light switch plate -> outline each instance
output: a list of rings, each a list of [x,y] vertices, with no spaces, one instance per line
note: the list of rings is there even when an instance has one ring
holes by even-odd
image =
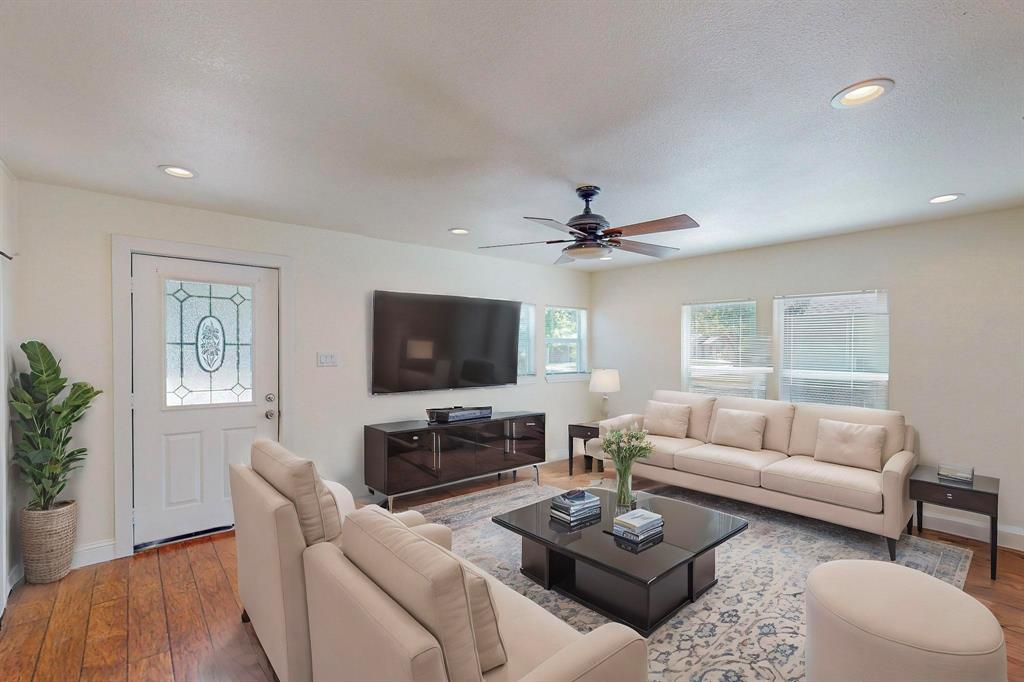
[[[317,352],[316,363],[316,367],[337,367],[337,360],[335,352]]]

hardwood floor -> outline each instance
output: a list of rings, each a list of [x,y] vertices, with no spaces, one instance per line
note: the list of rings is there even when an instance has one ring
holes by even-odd
[[[240,622],[241,603],[237,588],[234,537],[230,532],[149,550],[134,556],[76,570],[60,582],[46,585],[20,584],[11,595],[0,632],[0,681],[145,680],[274,680],[273,672],[250,624]],[[985,543],[926,530],[923,536],[968,547],[975,552],[965,589],[991,609],[1005,629],[1011,680],[1024,680],[1024,553],[1000,549],[998,582],[989,580],[989,552]],[[582,458],[576,459],[575,476],[569,478],[566,461],[544,465],[540,482],[564,488],[586,485],[603,476],[596,472],[583,472]],[[507,474],[500,482],[492,478],[399,499],[400,509],[512,482]],[[637,478],[634,487],[642,489],[656,484]]]

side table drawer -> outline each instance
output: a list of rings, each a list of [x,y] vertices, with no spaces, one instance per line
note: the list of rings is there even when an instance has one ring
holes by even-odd
[[[976,512],[992,516],[997,514],[997,496],[966,489],[961,489],[954,486],[942,486],[926,482],[911,480],[909,494],[912,499],[958,509]]]

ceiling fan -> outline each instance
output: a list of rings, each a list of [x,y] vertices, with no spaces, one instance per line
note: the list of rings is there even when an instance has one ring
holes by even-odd
[[[572,239],[564,239],[515,243],[478,247],[483,249],[534,244],[570,244],[562,249],[562,255],[555,261],[556,265],[572,262],[577,259],[600,259],[609,260],[616,249],[659,258],[663,258],[678,252],[677,248],[655,245],[622,238],[699,227],[698,223],[685,214],[619,227],[612,228],[604,217],[591,211],[590,203],[601,191],[599,187],[591,185],[581,185],[576,188],[576,195],[585,202],[584,211],[563,223],[547,218],[525,217],[525,219],[553,228],[570,235]]]

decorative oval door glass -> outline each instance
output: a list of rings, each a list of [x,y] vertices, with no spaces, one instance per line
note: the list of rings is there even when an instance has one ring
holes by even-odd
[[[252,402],[252,290],[251,286],[165,280],[166,406],[178,406]]]

